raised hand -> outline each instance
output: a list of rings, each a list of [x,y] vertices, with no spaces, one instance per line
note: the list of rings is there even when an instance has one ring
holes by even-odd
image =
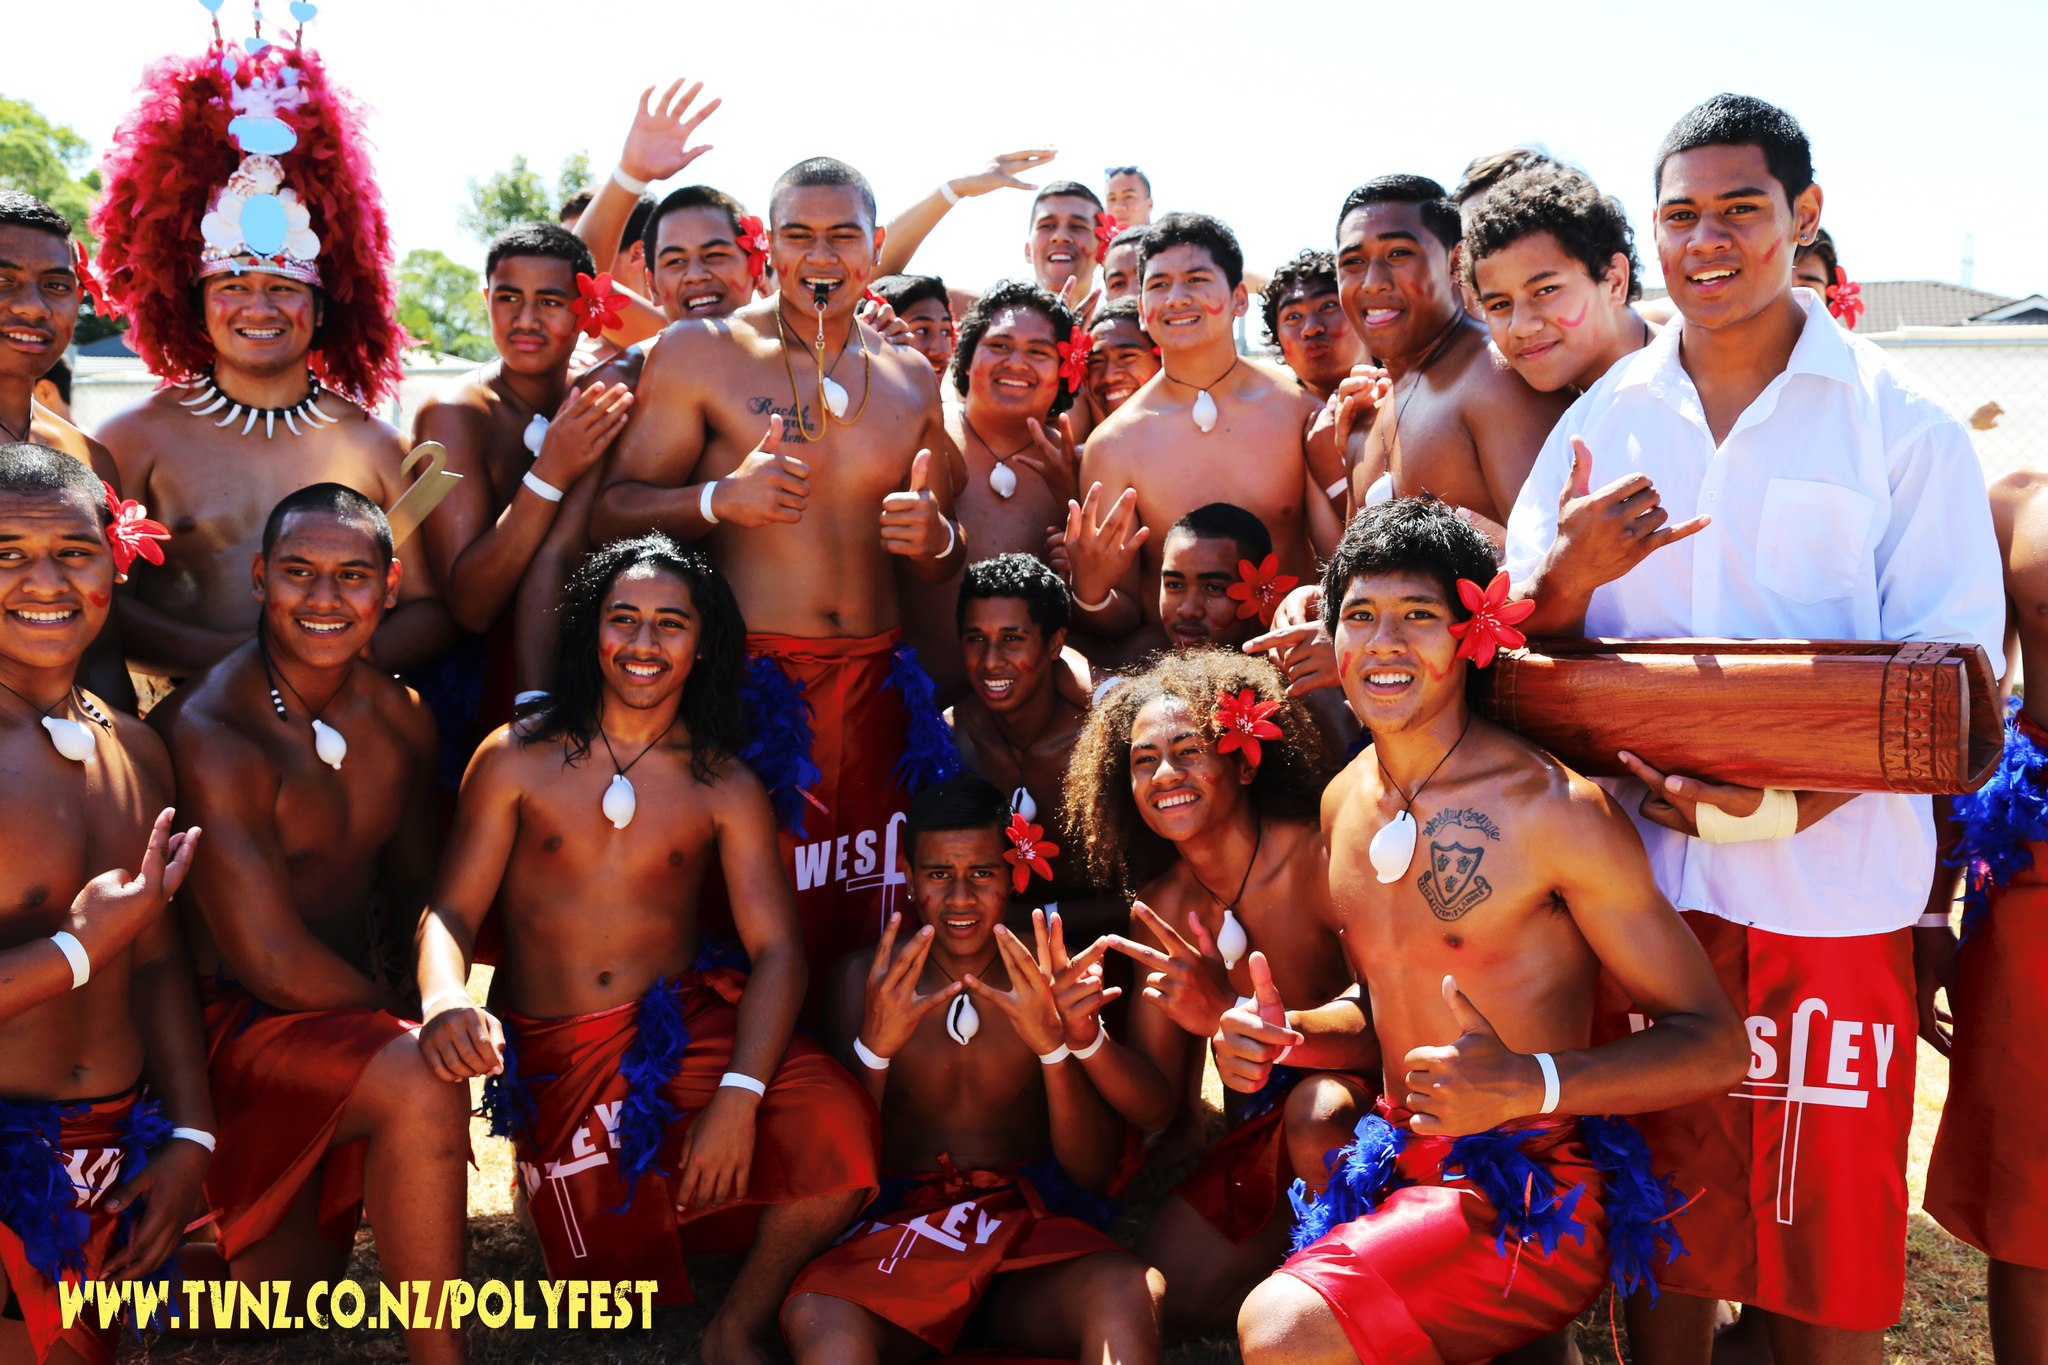
[[[1068,956],[1061,917],[1057,909],[1049,916],[1041,909],[1033,909],[1033,924],[1038,943],[1039,957],[1052,976],[1052,997],[1065,1029],[1065,1041],[1072,1048],[1083,1048],[1095,1041],[1101,1030],[1100,1010],[1122,995],[1121,987],[1103,987],[1102,959],[1110,946],[1108,939],[1100,939],[1072,957]]]
[[[1321,688],[1341,686],[1341,678],[1332,640],[1319,620],[1287,627],[1276,627],[1247,641],[1242,647],[1246,654],[1267,654],[1281,670],[1287,682],[1287,696],[1298,697]]]
[[[934,459],[930,449],[920,449],[913,460],[907,491],[890,493],[883,498],[881,524],[882,544],[888,552],[912,558],[936,560],[949,551],[949,543],[957,536],[931,489]]]
[[[1142,901],[1133,903],[1132,914],[1163,944],[1163,951],[1118,935],[1106,936],[1108,946],[1131,957],[1147,970],[1141,997],[1164,1013],[1176,1024],[1196,1037],[1209,1038],[1216,1032],[1221,1017],[1238,1000],[1211,936],[1197,914],[1190,912],[1188,918],[1193,941],[1178,933]]]
[[[1004,992],[970,973],[961,978],[967,989],[1006,1015],[1020,1040],[1035,1054],[1042,1055],[1056,1051],[1064,1042],[1065,1030],[1053,998],[1053,983],[1051,975],[1005,926],[997,925],[994,934],[999,953],[1007,969],[1012,988]]]
[[[1073,572],[1073,591],[1077,602],[1099,602],[1107,598],[1128,571],[1151,532],[1149,527],[1137,525],[1136,492],[1127,487],[1104,512],[1102,484],[1093,482],[1081,502],[1069,500],[1064,549]]]
[[[1074,301],[1081,287],[1081,276],[1075,275],[1063,283],[1057,292],[1060,301],[1076,313],[1081,327],[1085,330],[1091,322],[1101,300],[1102,290],[1098,284],[1078,304]]]
[[[709,144],[690,146],[689,141],[699,126],[722,102],[714,98],[693,113],[690,108],[702,91],[702,82],[687,85],[678,77],[657,101],[653,85],[644,90],[619,157],[619,168],[635,180],[662,181],[679,173],[711,148]]]
[[[624,426],[634,401],[634,393],[625,383],[606,386],[590,385],[567,394],[548,424],[547,431],[532,468],[535,477],[564,490],[595,466]]]
[[[808,465],[803,459],[781,452],[785,429],[783,417],[771,414],[767,435],[732,474],[718,481],[711,508],[721,522],[748,528],[780,523],[793,525],[801,520],[808,505]]]
[[[1077,492],[1081,446],[1074,436],[1070,418],[1064,414],[1043,424],[1036,418],[1026,418],[1035,445],[1014,456],[1012,463],[1036,473],[1059,502],[1071,502]]]
[[[1368,425],[1391,390],[1391,378],[1384,368],[1369,364],[1355,365],[1350,374],[1340,382],[1330,401],[1339,450],[1348,450],[1352,438]]]
[[[502,1025],[492,1013],[466,1000],[435,1012],[423,1023],[418,1035],[420,1051],[435,1075],[445,1081],[462,1081],[471,1077],[503,1074],[505,1041]]]
[[[75,896],[63,928],[74,935],[95,968],[133,941],[140,932],[162,912],[187,875],[201,833],[197,827],[175,834],[170,832],[175,810],[165,807],[153,823],[138,872],[131,877],[124,869],[110,869],[91,879]]]
[[[863,301],[858,310],[859,319],[878,333],[885,342],[896,346],[911,347],[913,343],[913,334],[910,324],[898,316],[892,306],[887,303],[870,299]]]
[[[1286,1013],[1263,953],[1254,949],[1246,960],[1253,987],[1252,1002],[1249,1006],[1234,1005],[1220,1016],[1212,1042],[1212,1053],[1223,1085],[1244,1094],[1255,1093],[1264,1086],[1274,1065],[1291,1049],[1305,1042],[1304,1035],[1287,1025]]]
[[[1045,148],[1001,153],[992,158],[982,170],[968,175],[951,178],[947,183],[955,194],[962,197],[976,197],[1004,187],[1035,191],[1035,186],[1019,178],[1019,173],[1037,169],[1050,162],[1056,155],[1055,149]]]
[[[1668,526],[1670,516],[1649,476],[1637,471],[1594,492],[1591,488],[1592,452],[1582,437],[1571,437],[1572,463],[1566,487],[1560,495],[1557,538],[1544,559],[1543,578],[1583,594],[1622,577],[1652,552],[1702,531],[1711,519],[1702,515]]]
[[[1404,1105],[1413,1112],[1409,1127],[1418,1133],[1458,1136],[1483,1131],[1539,1112],[1544,1091],[1542,1071],[1533,1057],[1507,1049],[1490,1024],[1457,986],[1454,977],[1446,974],[1442,984],[1444,999],[1460,1035],[1448,1046],[1411,1048],[1404,1060],[1406,1089]]]
[[[918,995],[916,988],[935,933],[928,925],[918,930],[908,950],[891,960],[902,919],[901,912],[893,912],[883,932],[866,981],[861,1040],[874,1054],[888,1059],[906,1045],[924,1019],[935,1010],[951,1001],[964,987],[961,981],[952,982],[930,995]]]

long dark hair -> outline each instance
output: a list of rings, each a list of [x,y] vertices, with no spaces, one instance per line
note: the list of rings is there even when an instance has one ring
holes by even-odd
[[[699,625],[698,654],[683,688],[679,715],[693,742],[692,773],[701,783],[715,780],[719,766],[739,752],[740,686],[744,661],[745,624],[730,586],[703,555],[657,532],[632,539],[612,542],[587,555],[568,578],[563,599],[555,686],[550,702],[521,737],[524,744],[563,739],[571,764],[585,757],[598,733],[605,692],[597,646],[605,603],[616,580],[628,571],[648,564],[677,578],[688,587]]]

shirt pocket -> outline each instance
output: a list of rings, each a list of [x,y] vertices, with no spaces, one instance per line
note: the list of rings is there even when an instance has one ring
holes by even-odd
[[[1758,529],[1757,578],[1771,592],[1801,603],[1816,603],[1852,595],[1868,572],[1870,558],[1865,545],[1878,504],[1870,496],[1849,488],[1824,482],[1772,478],[1766,487]]]

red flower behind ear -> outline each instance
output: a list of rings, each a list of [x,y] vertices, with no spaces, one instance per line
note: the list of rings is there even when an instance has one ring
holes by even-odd
[[[1214,721],[1218,732],[1216,747],[1218,754],[1242,750],[1249,765],[1255,770],[1262,760],[1261,741],[1283,738],[1282,728],[1267,718],[1281,707],[1281,702],[1258,702],[1253,688],[1244,688],[1234,695],[1228,692],[1219,693]]]
[[[767,267],[769,238],[762,219],[754,215],[744,215],[738,219],[739,235],[736,242],[746,254],[751,277],[758,281],[763,275]]]
[[[92,271],[90,260],[82,243],[73,239],[74,268],[82,289],[93,303],[94,315],[110,321],[117,320],[120,316],[119,310],[107,296],[103,286]]]
[[[1226,596],[1239,601],[1235,617],[1240,620],[1258,616],[1263,626],[1271,626],[1282,599],[1300,582],[1297,576],[1279,574],[1277,553],[1269,553],[1259,565],[1255,566],[1248,560],[1240,560],[1239,569],[1241,581],[1228,587]]]
[[[877,306],[887,306],[887,300],[878,294],[872,287],[864,288],[863,300],[868,303]]]
[[[580,298],[576,305],[584,320],[580,326],[582,331],[593,339],[601,337],[605,330],[622,325],[624,295],[615,289],[611,273],[600,274],[594,278],[586,273],[578,272],[576,280]]]
[[[109,483],[103,482],[104,493],[113,519],[106,532],[111,556],[118,574],[126,574],[137,556],[156,566],[165,563],[165,555],[160,542],[169,540],[171,533],[169,528],[146,517],[147,509],[138,501],[121,499]]]
[[[1098,246],[1097,261],[1104,259],[1110,243],[1123,229],[1123,225],[1115,218],[1106,212],[1098,211],[1094,217],[1094,230]]]
[[[1043,840],[1044,831],[1042,826],[1030,823],[1021,813],[1013,813],[1005,833],[1013,848],[1004,851],[1003,858],[1012,864],[1013,889],[1019,894],[1025,892],[1033,872],[1051,882],[1053,875],[1049,860],[1060,853],[1059,845]]]
[[[1857,321],[1867,307],[1861,298],[1860,286],[1850,280],[1843,268],[1837,266],[1835,272],[1835,282],[1827,286],[1825,292],[1828,311],[1852,331]]]
[[[1061,358],[1060,373],[1070,392],[1078,393],[1087,378],[1089,361],[1095,342],[1092,333],[1077,325],[1072,329],[1069,339],[1057,343],[1057,351]]]
[[[1483,590],[1471,580],[1459,579],[1457,586],[1461,601],[1473,614],[1469,620],[1449,624],[1449,631],[1460,641],[1455,657],[1469,658],[1478,668],[1489,666],[1499,648],[1514,649],[1526,645],[1526,635],[1514,626],[1533,613],[1537,604],[1531,599],[1509,602],[1510,579],[1503,568]]]

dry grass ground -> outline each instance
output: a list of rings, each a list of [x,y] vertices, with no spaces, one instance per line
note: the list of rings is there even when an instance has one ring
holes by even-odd
[[[1908,1245],[1908,1288],[1900,1322],[1887,1336],[1887,1358],[1898,1365],[1952,1365],[1991,1360],[1985,1318],[1984,1258],[1947,1234],[1917,1209],[1947,1083],[1947,1063],[1922,1045],[1908,1174],[1913,1213]],[[471,1330],[472,1359],[480,1365],[537,1365],[567,1360],[583,1365],[664,1365],[694,1361],[693,1344],[704,1320],[732,1277],[734,1258],[710,1258],[691,1265],[699,1304],[658,1310],[651,1332]],[[537,1249],[516,1221],[511,1207],[512,1162],[509,1142],[490,1137],[479,1121],[472,1132],[477,1162],[470,1179],[470,1280],[536,1280],[543,1274]],[[131,1343],[120,1359],[195,1365],[335,1365],[360,1361],[402,1361],[406,1358],[396,1332],[306,1332],[247,1343],[141,1347]],[[1153,1171],[1132,1192],[1116,1233],[1131,1241],[1180,1172]],[[1604,1300],[1577,1325],[1586,1361],[1613,1365],[1608,1306]],[[1198,1342],[1169,1352],[1168,1365],[1219,1365],[1239,1359],[1233,1341]],[[361,1232],[350,1270],[376,1304],[376,1259],[368,1229]],[[1221,1099],[1212,1070],[1209,1080],[1212,1102]],[[472,992],[482,998],[482,979],[472,981]]]

